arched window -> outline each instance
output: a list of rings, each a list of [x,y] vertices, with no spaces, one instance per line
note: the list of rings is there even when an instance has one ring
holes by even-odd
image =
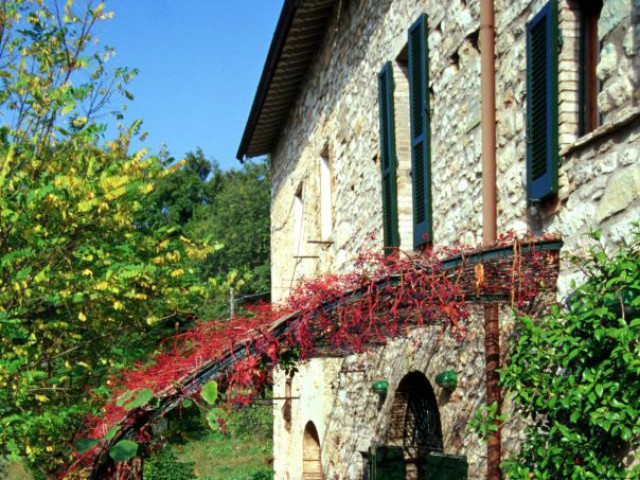
[[[321,450],[318,432],[313,422],[308,422],[305,428],[303,438],[303,469],[302,480],[322,480]]]

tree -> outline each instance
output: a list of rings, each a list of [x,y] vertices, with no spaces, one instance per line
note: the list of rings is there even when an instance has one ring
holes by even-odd
[[[208,160],[201,149],[197,148],[194,152],[188,152],[183,160],[176,161],[165,149],[161,155],[164,164],[168,169],[167,174],[157,183],[146,204],[143,225],[151,229],[170,227],[191,237],[205,240],[216,239],[221,247],[216,253],[191,264],[203,281],[214,281],[223,295],[197,310],[206,317],[223,317],[229,314],[229,289],[233,288],[235,293],[245,296],[269,291],[269,221],[270,189],[269,166],[267,162],[246,163],[239,169],[222,170],[217,162]]]
[[[102,4],[86,0],[78,6],[71,1],[5,0],[0,6],[0,119],[0,296],[0,455],[17,453],[46,475],[62,465],[73,447],[75,432],[86,413],[97,410],[110,389],[106,379],[124,366],[147,359],[157,347],[157,324],[163,319],[189,316],[193,306],[203,302],[211,292],[211,284],[203,283],[190,263],[211,253],[214,248],[190,240],[167,226],[156,229],[144,229],[145,200],[166,172],[158,158],[128,153],[129,140],[139,129],[138,121],[123,131],[115,141],[103,142],[105,128],[94,121],[93,115],[108,103],[111,92],[124,89],[131,72],[120,69],[112,80],[103,62],[111,52],[92,52],[91,30],[96,21],[110,17]]]
[[[208,256],[202,264],[202,273],[204,277],[224,278],[228,272],[235,270],[248,273],[250,278],[246,291],[252,293],[265,292],[269,290],[270,218],[270,168],[267,161],[260,162],[247,162],[238,170],[221,171],[214,162],[213,175],[209,182],[209,200],[197,206],[193,218],[184,229],[194,238],[205,238],[212,237],[225,246],[214,256]]]
[[[195,152],[188,152],[183,160],[178,163],[167,152],[163,163],[168,169],[173,165],[178,167],[160,181],[149,197],[149,211],[145,223],[152,227],[167,225],[181,229],[192,219],[195,211],[199,206],[210,202],[211,193],[207,181],[212,169],[212,164],[205,156],[201,149],[197,148]]]

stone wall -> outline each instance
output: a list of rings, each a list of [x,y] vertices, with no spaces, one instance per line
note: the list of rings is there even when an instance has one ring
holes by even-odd
[[[405,54],[407,30],[420,13],[428,13],[429,37],[433,212],[435,245],[476,244],[481,238],[481,175],[479,1],[471,0],[444,2],[407,0],[342,0],[329,23],[326,38],[309,73],[272,157],[272,298],[281,301],[301,279],[345,270],[362,249],[381,247],[382,236],[377,75],[386,61],[393,62],[396,87],[396,133],[398,137],[399,220],[402,247],[411,250],[411,188],[407,134]],[[639,5],[637,0],[605,0],[598,28],[603,47],[597,73],[603,86],[597,100],[605,123],[582,138],[578,132],[577,14],[574,0],[558,0],[562,45],[559,57],[559,107],[561,166],[559,195],[556,200],[532,207],[526,201],[526,23],[546,4],[545,0],[496,0],[496,42],[498,201],[498,231],[561,232],[565,242],[564,258],[584,248],[586,231],[602,227],[607,239],[620,240],[628,233],[630,223],[640,217],[640,103]],[[463,428],[474,409],[485,401],[480,319],[475,316],[464,344],[454,345],[435,328],[415,333],[417,341],[398,341],[379,351],[332,361],[317,359],[301,366],[291,385],[292,418],[288,428],[278,413],[283,405],[276,402],[275,445],[276,479],[299,478],[303,455],[298,449],[306,422],[313,421],[319,431],[326,478],[359,478],[363,467],[362,452],[383,437],[390,406],[379,402],[370,389],[371,380],[380,375],[391,380],[391,392],[406,372],[417,368],[432,381],[436,372],[454,365],[463,366],[460,388],[448,399],[437,393],[445,431],[445,452],[466,454],[470,462],[470,478],[481,478],[484,470],[484,446]],[[320,160],[328,155],[333,175],[333,231],[331,239],[321,238],[320,211]],[[295,248],[294,197],[299,193],[303,204],[301,243]],[[577,273],[563,264],[559,286],[562,297]],[[505,451],[517,445],[517,427],[504,430]],[[276,373],[275,397],[285,396],[285,375]],[[502,315],[502,329],[508,329],[507,315]]]
[[[301,479],[302,454],[301,447],[304,427],[309,420],[314,421],[320,435],[324,479],[362,479],[369,447],[388,443],[392,419],[391,410],[398,385],[405,375],[413,371],[423,372],[434,388],[443,426],[444,451],[448,454],[466,455],[469,463],[469,478],[480,478],[486,469],[485,444],[466,427],[471,415],[484,402],[484,339],[482,331],[471,328],[479,318],[476,314],[468,325],[470,330],[466,338],[460,343],[437,326],[414,331],[409,339],[392,340],[387,346],[359,355],[352,355],[342,359],[314,359],[299,366],[299,372],[292,377],[292,410],[297,418],[292,419],[291,428],[287,430],[283,416],[284,399],[280,399],[285,390],[286,375],[280,369],[275,373],[274,396],[279,399],[274,404],[275,457],[275,479]],[[459,386],[451,393],[435,385],[435,375],[445,370],[459,371]],[[390,381],[387,397],[382,397],[372,391],[372,382],[383,379]]]
[[[341,362],[336,359],[318,359],[311,360],[298,366],[299,372],[290,378],[282,371],[277,369],[274,375],[274,432],[278,432],[274,437],[274,467],[276,478],[293,480],[302,478],[303,450],[303,438],[304,430],[308,422],[313,422],[319,434],[321,449],[325,446],[324,440],[329,429],[329,422],[332,416],[332,399],[334,395],[333,379],[340,374]],[[329,454],[323,452],[325,457]]]
[[[496,44],[498,145],[498,231],[535,232],[554,232],[562,234],[565,244],[563,260],[583,250],[587,239],[585,233],[598,228],[604,229],[606,241],[619,241],[627,235],[632,221],[640,216],[640,185],[636,170],[639,162],[640,102],[639,36],[640,11],[637,0],[605,0],[598,25],[599,39],[603,46],[597,74],[602,84],[597,103],[604,123],[591,133],[579,138],[578,120],[577,13],[575,0],[559,0],[559,20],[562,43],[559,59],[559,138],[561,161],[559,195],[554,202],[528,207],[524,193],[526,186],[526,77],[525,73],[526,51],[525,24],[546,2],[512,2],[496,0],[496,10],[506,13],[497,16]],[[566,294],[571,281],[580,275],[564,263],[559,282],[559,298]]]
[[[273,299],[282,300],[299,280],[343,268],[361,249],[379,245],[382,235],[377,96],[377,74],[387,60],[393,62],[398,93],[404,88],[401,56],[406,44],[406,30],[423,10],[429,14],[429,25],[434,237],[435,245],[461,242],[475,244],[481,237],[481,190],[478,1],[434,2],[352,0],[335,12],[323,46],[314,64],[273,155],[272,258]],[[557,230],[569,237],[590,228],[567,229],[564,217],[584,217],[584,205],[566,202],[573,189],[570,170],[565,165],[561,179],[560,204],[541,209],[527,206],[525,191],[526,175],[526,23],[546,2],[496,0],[496,53],[499,229],[537,232]],[[577,17],[575,0],[559,0],[559,20],[563,40],[560,55],[560,145],[567,161],[595,150],[598,138],[615,138],[617,129],[608,127],[627,122],[639,108],[638,0],[605,0],[599,26],[603,50],[597,72],[603,86],[598,101],[606,128],[601,135],[590,135],[596,143],[585,145],[584,138],[578,138],[577,101]],[[328,152],[334,175],[333,203],[334,207],[332,243],[322,243],[320,228],[319,161],[324,152]],[[409,150],[398,148],[400,167],[398,174],[401,241],[403,248],[411,249]],[[301,186],[304,206],[303,237],[298,249],[294,247],[293,198]],[[397,102],[396,119],[399,148],[405,140],[409,115],[402,115],[402,102]],[[597,168],[590,180],[603,181]],[[630,129],[638,130],[636,119]],[[623,152],[626,146],[615,144]]]

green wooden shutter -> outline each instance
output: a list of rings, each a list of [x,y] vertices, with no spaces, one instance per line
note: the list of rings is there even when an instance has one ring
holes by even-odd
[[[430,452],[426,458],[426,480],[467,480],[468,465],[465,456],[459,456],[445,455],[440,453]]]
[[[378,446],[376,447],[371,447],[369,451],[369,480],[404,480],[405,476],[405,472],[403,448],[399,446]]]
[[[427,30],[427,17],[424,13],[410,28],[408,34],[409,80],[410,102],[411,144],[412,170],[414,247],[417,248],[432,241],[432,224],[430,134],[429,93],[428,87],[429,81]]]
[[[558,48],[557,5],[556,0],[552,0],[527,24],[527,121],[527,196],[530,203],[538,202],[557,193],[558,189]]]
[[[397,164],[395,143],[393,89],[394,91],[393,74],[391,63],[387,62],[378,75],[379,93],[380,138],[381,150],[382,192],[384,247],[399,247],[400,243],[398,227],[397,204],[397,189],[396,170]]]

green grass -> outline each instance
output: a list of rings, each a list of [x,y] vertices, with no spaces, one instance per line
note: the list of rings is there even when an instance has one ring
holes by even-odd
[[[229,417],[228,433],[224,435],[211,430],[204,419],[195,408],[189,413],[184,412],[172,419],[171,423],[179,428],[171,433],[167,446],[145,461],[144,479],[149,480],[268,480],[273,479],[272,462],[272,416],[271,407],[248,407],[231,413]],[[0,458],[0,480],[32,480],[33,478],[26,467],[20,462]]]
[[[270,441],[258,440],[254,437],[246,436],[235,439],[212,432],[200,439],[188,442],[186,444],[173,447],[181,461],[194,462],[194,473],[197,478],[211,480],[223,479],[228,480],[250,480],[253,475],[259,472],[271,470],[270,464],[272,457],[272,446]]]
[[[13,461],[0,458],[0,480],[32,480],[32,476],[29,472],[27,468],[22,462],[14,460]]]
[[[162,450],[153,455],[148,461],[145,468],[145,480],[269,480],[273,478],[272,465],[272,420],[270,407],[249,407],[231,413],[229,417],[228,432],[224,434],[212,431],[198,414],[181,418],[177,423],[180,428],[178,432],[172,435],[169,444]],[[176,424],[175,418],[171,423]]]

